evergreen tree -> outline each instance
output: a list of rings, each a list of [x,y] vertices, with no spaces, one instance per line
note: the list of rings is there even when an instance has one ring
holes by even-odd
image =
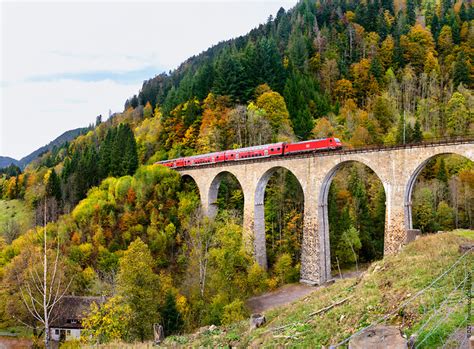
[[[380,82],[383,76],[383,69],[377,56],[376,56],[372,58],[370,66],[370,71],[375,78],[376,78],[378,82]]]
[[[57,203],[60,203],[62,198],[60,180],[56,173],[56,172],[53,168],[50,172],[46,185],[46,196],[49,197],[53,197],[56,199]]]
[[[114,141],[115,132],[115,128],[109,128],[103,141],[101,142],[99,150],[99,175],[101,179],[106,178],[110,174],[111,170],[111,158],[112,148]]]
[[[464,51],[460,51],[457,56],[456,60],[454,64],[453,73],[453,79],[454,87],[460,86],[458,85],[462,83],[468,87],[469,87],[471,82],[470,79],[470,71]]]
[[[413,135],[412,140],[413,138],[413,142],[418,143],[422,142],[423,138],[423,135],[421,129],[421,125],[418,119],[417,119],[414,126]]]
[[[122,173],[119,175],[133,175],[138,167],[138,157],[136,141],[133,133],[128,124],[126,124],[122,127],[124,128],[123,133],[124,145],[122,165]]]
[[[459,15],[461,22],[467,21],[469,20],[467,11],[466,10],[465,4],[466,3],[462,2],[459,13]]]
[[[235,52],[229,49],[222,53],[216,64],[215,71],[215,77],[213,87],[214,93],[218,95],[225,95],[230,96],[233,101],[240,102],[244,102],[245,91],[250,87],[244,85],[243,72],[243,67]]]
[[[178,334],[182,330],[184,323],[181,315],[176,306],[176,302],[175,298],[171,292],[168,292],[166,296],[165,301],[160,313],[163,325],[165,336],[168,336],[172,334]]]
[[[289,39],[288,47],[289,57],[294,68],[299,69],[297,70],[303,71],[305,63],[309,57],[309,54],[305,37],[300,31],[299,29],[294,29]]]
[[[416,20],[416,5],[415,0],[406,0],[406,11],[407,23],[411,26],[413,26],[415,24]]]
[[[440,30],[440,24],[439,19],[436,13],[433,16],[431,24],[431,31],[435,40],[437,40]]]

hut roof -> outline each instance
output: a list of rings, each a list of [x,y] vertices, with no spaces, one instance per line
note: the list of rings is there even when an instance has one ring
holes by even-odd
[[[64,296],[58,303],[53,311],[51,319],[52,319],[50,327],[63,328],[78,329],[82,328],[81,320],[86,317],[92,303],[98,304],[99,306],[105,302],[105,297],[91,297],[69,296]]]

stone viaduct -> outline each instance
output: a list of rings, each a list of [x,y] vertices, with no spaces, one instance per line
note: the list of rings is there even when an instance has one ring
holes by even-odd
[[[219,186],[224,174],[229,173],[236,177],[242,188],[244,196],[244,239],[249,245],[253,244],[254,255],[258,263],[263,267],[267,267],[265,233],[264,206],[264,192],[269,179],[277,168],[285,168],[297,178],[303,190],[304,196],[304,218],[303,239],[301,251],[301,282],[313,284],[322,284],[331,278],[328,214],[327,202],[330,184],[338,169],[346,163],[357,162],[366,165],[376,174],[383,184],[386,196],[386,212],[384,242],[384,255],[396,253],[407,241],[407,230],[412,229],[411,197],[414,184],[418,175],[432,157],[443,154],[457,154],[474,161],[474,141],[463,141],[372,149],[347,150],[294,155],[290,157],[275,157],[217,164],[213,164],[178,170],[182,176],[190,176],[196,183],[200,193],[202,208],[205,214],[212,217],[218,212],[216,204]]]

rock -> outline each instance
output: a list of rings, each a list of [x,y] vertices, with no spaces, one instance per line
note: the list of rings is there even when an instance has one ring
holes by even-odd
[[[260,314],[252,314],[250,318],[250,329],[253,329],[258,328],[262,326],[266,323],[266,319],[264,315]]]
[[[204,327],[200,327],[196,333],[196,334],[200,335],[204,333],[209,330],[209,326],[202,326]]]
[[[474,253],[474,244],[470,243],[464,243],[466,244],[461,244],[459,247],[459,252],[460,254],[464,254],[468,251],[471,251],[469,252]]]
[[[416,345],[417,337],[418,336],[414,334],[412,335],[411,335],[409,339],[407,345],[408,343],[408,348],[411,349],[415,349]]]
[[[217,329],[217,326],[213,325],[210,325],[208,329],[209,331],[213,331]]]
[[[165,338],[163,327],[162,325],[155,323],[154,325],[153,323],[154,337],[154,344],[158,345],[158,344],[162,343]]]
[[[375,349],[407,349],[407,340],[401,336],[400,330],[395,326],[384,326],[380,325],[373,328],[368,329],[362,333],[350,340],[349,345],[349,349],[368,349],[366,348]]]

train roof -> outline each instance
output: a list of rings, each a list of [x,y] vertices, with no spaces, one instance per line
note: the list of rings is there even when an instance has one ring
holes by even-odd
[[[203,154],[195,155],[187,157],[185,158],[190,159],[197,159],[205,157],[219,155],[224,153],[224,151],[219,151],[221,152],[216,152]]]
[[[267,144],[254,146],[243,148],[234,149],[228,150],[226,151],[236,151],[240,152],[243,151],[247,151],[256,150],[265,149],[272,146],[282,146],[284,142],[281,142],[277,143]]]
[[[335,138],[333,137],[325,137],[327,138],[311,139],[313,140],[302,141],[294,143],[290,143],[293,144],[303,144],[312,142],[317,141],[322,141],[328,139]]]

